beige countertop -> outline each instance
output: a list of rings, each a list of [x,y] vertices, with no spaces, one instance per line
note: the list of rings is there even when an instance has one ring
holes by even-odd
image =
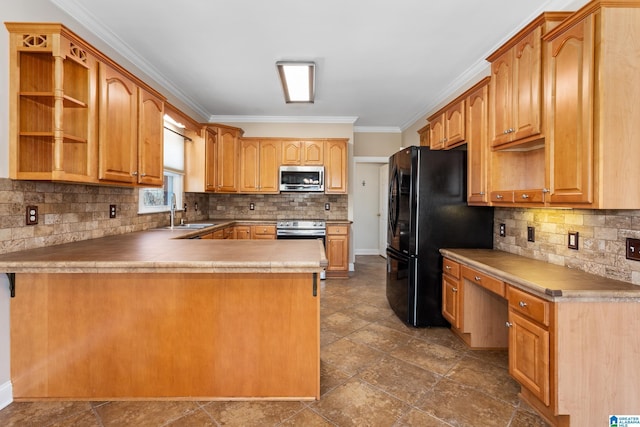
[[[144,272],[186,272],[191,273],[268,272],[318,272],[328,264],[322,242],[318,240],[202,240],[185,238],[224,225],[222,221],[205,221],[217,225],[209,229],[192,230],[176,229],[172,230],[156,229],[16,252],[0,255],[0,272],[13,273],[27,272],[60,273],[108,272],[113,273]],[[226,224],[238,223],[242,221],[227,221]]]
[[[640,286],[630,283],[606,278],[542,261],[532,259],[501,251],[488,249],[440,249],[441,255],[497,278],[511,285],[538,295],[552,301],[558,301],[571,298],[584,300],[623,299],[632,299],[640,301]]]

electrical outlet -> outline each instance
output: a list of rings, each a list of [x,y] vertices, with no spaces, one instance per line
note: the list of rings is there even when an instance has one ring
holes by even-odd
[[[109,218],[116,218],[116,205],[112,204],[109,207]]]
[[[330,203],[325,203],[324,208],[326,210],[330,210]]]
[[[36,206],[27,206],[26,211],[26,225],[34,225],[38,224],[38,207]]]
[[[504,223],[500,223],[499,226],[499,234],[501,237],[505,237],[506,235],[506,225]]]
[[[249,209],[251,210],[255,210],[255,206],[254,203],[250,203],[249,205]]]
[[[640,261],[640,239],[628,238],[626,240],[626,258],[630,260]]]
[[[528,226],[527,229],[527,241],[530,242],[535,242],[535,228],[531,226]]]

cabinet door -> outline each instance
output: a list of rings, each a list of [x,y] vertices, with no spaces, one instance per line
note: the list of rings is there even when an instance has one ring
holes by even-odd
[[[335,271],[348,272],[348,235],[327,235],[326,254],[328,262],[327,272]]]
[[[237,179],[238,165],[238,157],[237,132],[222,128],[218,128],[217,143],[218,147],[217,156],[217,191],[222,192],[237,192],[238,188]]]
[[[162,100],[146,91],[140,88],[139,91],[139,112],[138,135],[138,183],[146,185],[157,186],[162,186],[164,173],[163,142],[164,129],[163,131],[164,104]]]
[[[430,150],[439,150],[444,148],[445,136],[445,130],[444,115],[441,114],[430,120],[429,140],[430,142]]]
[[[215,131],[208,128],[205,132],[205,191],[215,192],[217,188],[217,135]]]
[[[513,89],[512,122],[513,134],[511,139],[514,141],[540,134],[541,98],[541,43],[542,27],[537,27],[513,48],[513,78],[512,83]]]
[[[324,141],[304,141],[302,144],[302,165],[313,165],[322,166],[324,162]]]
[[[260,191],[263,192],[275,193],[279,192],[279,169],[281,153],[280,152],[281,145],[279,141],[273,140],[265,140],[260,142],[259,161],[259,183]]]
[[[522,385],[548,406],[550,402],[550,360],[549,347],[550,343],[549,332],[536,323],[532,322],[510,310],[509,315],[510,328],[509,333],[509,373]]]
[[[491,82],[490,87],[491,111],[490,115],[491,119],[490,134],[492,138],[492,146],[498,146],[511,141],[511,134],[513,130],[511,126],[512,96],[512,59],[513,53],[511,49],[502,55],[491,64]]]
[[[239,192],[255,192],[259,191],[260,157],[260,142],[257,140],[240,140],[240,177]]]
[[[138,175],[137,164],[137,87],[131,80],[104,63],[100,63],[100,92],[99,149],[99,180],[136,184]]]
[[[445,131],[444,148],[450,148],[465,141],[465,101],[463,100],[450,106],[444,113],[445,125]]]
[[[592,110],[593,70],[592,66],[594,62],[593,47],[594,28],[593,17],[589,16],[548,43],[551,92],[549,106],[549,134],[546,142],[547,150],[549,199],[551,204],[589,204],[593,202],[593,155]]]
[[[301,141],[290,141],[286,140],[282,142],[282,154],[281,165],[300,165],[302,157],[301,150]]]
[[[469,205],[483,205],[488,204],[488,176],[487,127],[488,119],[487,115],[488,111],[488,87],[486,83],[469,94],[466,100],[466,134],[468,158],[467,160],[468,174],[468,195],[467,199]]]
[[[325,193],[338,193],[343,194],[347,192],[347,145],[346,140],[328,140],[326,146],[324,164],[325,162]]]
[[[454,328],[461,329],[460,312],[460,285],[458,279],[443,273],[442,280],[443,291],[442,296],[442,311],[443,317],[449,321]]]
[[[428,123],[427,125],[420,129],[418,131],[420,142],[420,146],[425,146],[429,147],[430,145],[429,132],[430,134],[430,126]]]

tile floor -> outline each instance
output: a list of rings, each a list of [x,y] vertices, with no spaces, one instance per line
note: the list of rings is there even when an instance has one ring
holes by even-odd
[[[446,328],[417,329],[408,327],[399,321],[388,306],[385,295],[385,260],[377,256],[358,256],[356,260],[356,271],[349,280],[325,280],[321,290],[321,400],[313,402],[162,401],[78,402],[15,402],[0,411],[0,426],[119,426],[310,426],[489,426],[530,427],[546,425],[531,409],[520,403],[517,395],[519,388],[507,374],[507,353],[500,351],[470,351]]]

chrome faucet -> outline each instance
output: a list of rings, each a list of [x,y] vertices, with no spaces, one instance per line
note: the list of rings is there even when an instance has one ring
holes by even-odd
[[[176,198],[175,193],[172,193],[171,199],[170,210],[170,228],[172,229],[174,228],[174,224],[176,208]]]

